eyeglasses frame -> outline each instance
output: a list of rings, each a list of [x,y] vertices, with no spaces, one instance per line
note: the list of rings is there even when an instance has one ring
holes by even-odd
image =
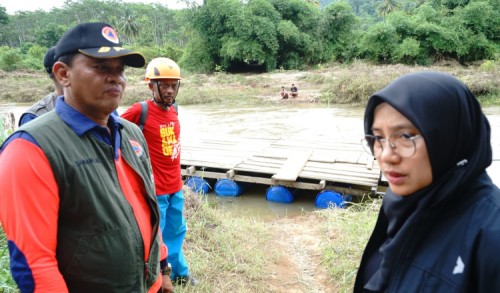
[[[417,146],[415,140],[423,136],[419,134],[410,136],[407,139],[411,140],[413,144],[414,150],[412,154],[407,156],[404,156],[399,153],[396,148],[397,145],[392,142],[391,138],[395,136],[400,136],[404,134],[399,133],[398,134],[394,134],[390,136],[386,139],[387,138],[382,138],[369,134],[365,134],[365,138],[361,139],[361,143],[366,152],[375,157],[379,157],[383,153],[385,144],[388,143],[393,152],[404,158],[409,158],[416,154]],[[380,143],[381,151],[379,155],[375,155],[374,148],[375,142]],[[367,137],[373,139],[374,143],[370,145]],[[365,147],[368,146],[369,150]]]

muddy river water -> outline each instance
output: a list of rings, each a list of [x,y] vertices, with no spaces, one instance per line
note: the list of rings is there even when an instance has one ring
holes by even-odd
[[[179,112],[183,136],[215,134],[233,136],[281,138],[292,138],[301,140],[352,141],[359,141],[364,133],[363,126],[363,119],[364,109],[360,107],[344,106],[331,106],[312,104],[282,104],[273,106],[233,107],[210,105],[180,107]],[[266,186],[255,186],[253,190],[249,190],[239,197],[235,198],[218,198],[217,200],[231,203],[232,207],[239,210],[242,214],[257,215],[261,217],[280,217],[313,210],[316,192],[308,191],[299,192],[292,204],[283,204],[266,202],[265,197]],[[493,154],[494,161],[488,172],[498,186],[500,186],[500,107],[490,107],[484,109],[491,125]]]
[[[363,134],[363,108],[359,107],[332,105],[332,106],[313,104],[278,104],[274,105],[252,106],[203,105],[187,106],[179,106],[179,116],[181,123],[181,137],[214,135],[221,136],[236,136],[270,138],[292,138],[301,140],[352,141],[359,141]],[[213,193],[208,195],[210,200],[215,200],[229,208],[238,210],[241,214],[267,218],[289,216],[299,214],[303,211],[314,210],[314,201],[316,192],[304,191],[297,193],[295,201],[291,204],[268,203],[265,199],[265,192],[268,186],[256,185],[245,191],[241,196],[233,198],[216,197]],[[492,131],[493,163],[488,172],[496,184],[500,187],[500,106],[483,108],[489,120]],[[0,111],[13,111],[17,120],[20,115],[29,105],[9,104],[0,105]],[[122,113],[125,108],[119,108],[117,112]]]

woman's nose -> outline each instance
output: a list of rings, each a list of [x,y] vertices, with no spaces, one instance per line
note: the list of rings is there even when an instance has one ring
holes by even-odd
[[[395,150],[395,145],[393,144],[388,140],[384,142],[379,158],[385,160],[392,160],[395,158],[400,158],[400,157]]]

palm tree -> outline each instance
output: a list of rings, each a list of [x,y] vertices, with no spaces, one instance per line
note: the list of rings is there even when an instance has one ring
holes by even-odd
[[[400,8],[400,3],[396,0],[384,0],[377,6],[377,10],[378,14],[384,17],[390,13]]]
[[[320,2],[317,0],[308,0],[306,1],[318,7],[320,7]]]
[[[135,37],[139,34],[140,28],[140,27],[136,21],[136,15],[132,13],[133,12],[128,9],[126,9],[123,16],[120,21],[121,25],[120,24],[121,32],[130,40],[128,41],[133,41]]]
[[[0,24],[7,24],[9,23],[9,19],[8,15],[6,11],[6,8],[2,6],[0,6]]]

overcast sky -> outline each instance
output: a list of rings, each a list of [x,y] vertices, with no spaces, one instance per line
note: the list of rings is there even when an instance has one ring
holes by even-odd
[[[60,8],[64,5],[64,0],[0,0],[0,5],[6,8],[7,14],[13,14],[17,11],[34,11],[38,9],[49,11],[55,7]],[[129,2],[154,3],[159,3],[166,6],[172,10],[185,7],[176,0],[122,0],[125,2]]]

